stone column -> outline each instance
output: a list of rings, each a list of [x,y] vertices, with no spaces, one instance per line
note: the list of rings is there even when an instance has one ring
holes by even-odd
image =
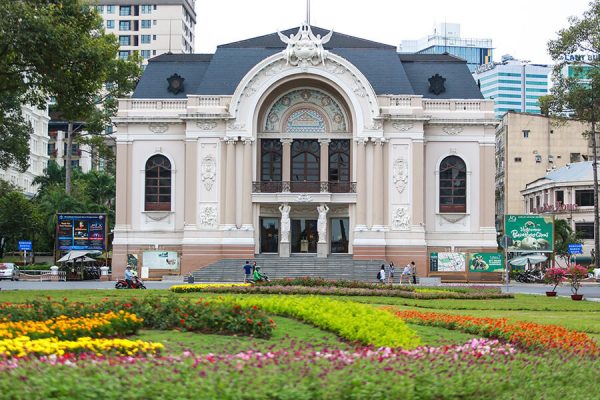
[[[421,141],[412,141],[412,164],[409,170],[412,177],[411,183],[412,202],[411,225],[423,225],[425,221],[424,217],[425,201],[425,191],[426,189],[424,171],[425,166],[424,161],[424,143]],[[437,175],[434,179],[439,179]]]
[[[375,145],[373,144],[375,139],[371,139],[374,141],[368,142],[365,148],[365,161],[364,166],[366,178],[366,221],[366,225],[369,230],[373,229],[374,218],[373,218],[375,202],[374,183],[375,179],[373,166],[375,161],[374,158],[374,149]]]
[[[320,192],[330,192],[330,189],[328,185],[329,179],[329,147],[330,139],[319,139],[320,146],[320,181],[321,183]]]
[[[184,209],[184,225],[196,225],[197,221],[197,181],[199,177],[197,166],[197,160],[198,156],[197,151],[197,139],[192,140],[186,140],[185,145],[185,186]]]
[[[243,178],[242,215],[242,228],[248,230],[252,229],[253,224],[252,213],[252,182],[253,178],[252,169],[252,158],[253,138],[245,138],[243,142],[244,146],[243,157],[244,161],[243,172]]]
[[[128,197],[128,188],[130,184],[128,180],[132,176],[127,174],[128,166],[130,162],[128,158],[128,143],[118,143],[116,147],[117,154],[117,158],[119,161],[116,166],[116,225],[123,226],[127,224],[128,217],[127,213],[128,207],[128,203],[131,201]]]
[[[365,149],[367,141],[364,137],[356,140],[357,148],[355,160],[357,175],[356,177],[357,187],[356,219],[355,230],[366,230],[366,224],[367,189],[366,180],[366,153]]]
[[[227,182],[226,178],[227,166],[227,136],[220,141],[220,147],[219,172],[217,176],[217,180],[219,183],[219,223],[223,225],[226,224],[226,202],[225,200],[227,196]]]
[[[243,201],[244,194],[243,179],[243,170],[245,165],[244,158],[244,151],[242,141],[239,139],[235,146],[235,185],[236,189],[235,204],[235,224],[237,229],[240,229],[242,225]]]
[[[235,147],[236,139],[232,138],[228,138],[226,142],[227,149],[226,154],[226,177],[225,175],[226,183],[225,206],[225,224],[229,230],[235,227],[236,217],[236,178]]]
[[[383,216],[384,203],[383,182],[383,164],[384,160],[383,153],[383,147],[385,143],[385,138],[378,138],[373,140],[374,145],[373,160],[374,167],[373,168],[373,201],[372,205],[373,211],[373,229],[376,230],[382,231],[384,223]]]
[[[291,179],[291,147],[293,140],[289,138],[280,139],[283,147],[282,164],[282,181],[287,183],[284,183],[284,192],[289,192],[289,185],[288,183]]]

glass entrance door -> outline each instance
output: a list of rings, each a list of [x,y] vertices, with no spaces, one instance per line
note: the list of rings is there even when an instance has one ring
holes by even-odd
[[[301,219],[293,219],[291,222],[291,253],[316,253],[317,251],[318,236],[317,225],[317,220]]]
[[[331,236],[331,253],[348,253],[349,249],[349,218],[333,218],[330,220],[331,224],[331,230],[330,228]]]
[[[260,246],[260,253],[278,253],[279,233],[279,218],[261,218]]]

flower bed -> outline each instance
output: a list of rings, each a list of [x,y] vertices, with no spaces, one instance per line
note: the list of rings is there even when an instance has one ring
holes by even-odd
[[[267,285],[243,286],[222,285],[218,286],[196,287],[196,285],[171,286],[170,290],[177,293],[206,292],[214,293],[259,294],[301,294],[318,295],[341,296],[373,296],[396,297],[416,299],[492,299],[513,298],[513,294],[507,294],[494,291],[448,291],[437,289],[413,289],[406,291],[404,286],[400,287],[392,287],[380,285],[375,285],[363,288],[357,287],[294,286],[288,285],[281,286]]]
[[[251,285],[248,283],[206,283],[202,284],[197,284],[175,285],[170,288],[171,292],[182,293],[208,291],[207,289],[226,287],[247,287]]]
[[[116,313],[110,312],[101,314],[97,313],[90,317],[79,317],[71,318],[63,315],[43,321],[30,321],[0,322],[0,339],[11,339],[21,336],[27,336],[32,339],[50,338],[52,337],[64,340],[73,340],[83,336],[98,337],[109,337],[130,335],[135,334],[142,325],[143,320],[139,318],[135,315],[122,310]]]
[[[33,301],[24,305],[13,305],[0,307],[0,321],[43,321],[63,315],[70,317],[81,317],[97,313],[105,313],[111,310],[120,310],[135,314],[143,321],[143,327],[150,329],[158,329],[162,330],[175,329],[206,333],[233,334],[266,338],[270,337],[275,324],[263,311],[251,305],[244,307],[237,305],[220,302],[199,300],[195,304],[186,299],[181,299],[174,295],[164,297],[150,296],[139,299],[134,298],[128,301],[111,301],[107,299],[92,304],[75,302],[70,302],[66,299],[60,302],[50,300],[42,301]]]
[[[345,339],[371,345],[396,347],[413,348],[419,344],[419,339],[411,329],[388,313],[369,305],[351,302],[341,301],[320,297],[276,296],[261,297],[254,296],[250,297],[227,299],[222,301],[231,301],[246,306],[257,305],[267,311],[279,315],[291,317],[308,322],[322,329],[333,332]]]
[[[10,358],[15,357],[20,358],[30,356],[52,355],[61,356],[68,354],[91,353],[99,356],[106,354],[127,355],[131,356],[136,355],[149,355],[156,354],[165,347],[159,343],[151,343],[138,340],[134,341],[125,339],[94,339],[87,337],[81,337],[73,341],[65,341],[54,338],[37,339],[33,340],[26,336],[21,336],[16,338],[0,340],[0,358],[5,357]]]
[[[83,393],[90,398],[116,398],[123,399],[146,398],[261,399],[471,399],[475,400],[535,398],[546,399],[588,399],[597,389],[595,360],[553,354],[517,353],[509,346],[487,341],[480,341],[457,347],[441,348],[424,348],[412,350],[361,348],[351,352],[332,350],[317,351],[313,348],[293,346],[282,351],[257,353],[195,355],[187,353],[182,356],[150,358],[121,356],[115,358],[93,357],[83,360],[67,356],[43,358],[39,361],[8,360],[0,361],[3,377],[0,381],[0,391],[6,398],[78,398]],[[569,384],[575,375],[577,384]]]
[[[441,327],[448,329],[455,329],[470,333],[487,337],[502,339],[526,349],[532,349],[549,350],[556,349],[570,353],[595,357],[600,356],[600,349],[592,339],[585,333],[569,330],[563,327],[554,325],[544,325],[528,322],[519,321],[511,322],[503,318],[480,318],[463,315],[457,315],[409,310],[405,311],[396,311],[391,308],[385,308],[391,311],[395,311],[395,315],[404,320],[411,323]]]

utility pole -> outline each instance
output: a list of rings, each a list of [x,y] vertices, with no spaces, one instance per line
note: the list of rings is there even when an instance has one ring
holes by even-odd
[[[591,86],[591,123],[592,147],[592,152],[593,160],[592,164],[593,172],[594,196],[594,263],[596,268],[598,268],[598,259],[600,255],[600,218],[598,196],[598,169],[597,150],[596,127],[596,102],[594,90],[594,82],[592,79]],[[597,100],[600,104],[600,99]]]

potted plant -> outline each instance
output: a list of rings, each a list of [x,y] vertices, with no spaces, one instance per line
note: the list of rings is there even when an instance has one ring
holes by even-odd
[[[553,285],[552,291],[546,291],[546,296],[556,296],[556,289],[559,284],[565,280],[566,271],[561,268],[554,267],[546,270],[544,277],[544,281],[545,283]]]
[[[581,281],[587,277],[587,269],[579,265],[572,265],[567,271],[568,278],[570,283],[572,292],[571,298],[574,300],[582,300],[583,295],[578,294],[578,291],[581,286]]]

